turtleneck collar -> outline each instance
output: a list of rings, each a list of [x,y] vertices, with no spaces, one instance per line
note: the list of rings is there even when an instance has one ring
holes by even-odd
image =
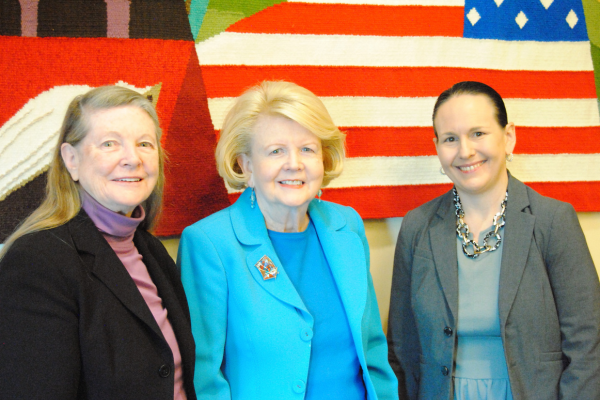
[[[139,224],[145,219],[145,211],[141,205],[137,206],[130,217],[117,213],[105,207],[95,200],[91,195],[81,188],[80,192],[82,203],[82,207],[97,227],[102,233],[117,237],[132,237]]]

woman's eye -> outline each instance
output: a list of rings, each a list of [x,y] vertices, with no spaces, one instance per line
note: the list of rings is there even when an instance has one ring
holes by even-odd
[[[148,142],[141,142],[140,145],[140,147],[145,147],[150,148],[154,147],[153,144],[154,143]]]
[[[113,147],[115,145],[114,141],[105,141],[107,142],[103,142],[101,146],[104,147]]]
[[[279,154],[281,151],[281,149],[276,149],[272,151],[271,154]]]
[[[315,152],[315,150],[309,147],[305,147],[301,150],[304,152]]]
[[[482,132],[476,132],[473,134],[477,137],[480,137],[484,135],[484,133]]]
[[[455,142],[456,140],[456,138],[454,137],[448,137],[443,141],[446,142]]]

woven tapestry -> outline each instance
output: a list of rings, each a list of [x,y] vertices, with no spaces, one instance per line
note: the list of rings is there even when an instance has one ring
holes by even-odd
[[[432,140],[431,115],[436,96],[459,80],[480,80],[497,89],[506,101],[510,121],[516,122],[518,135],[514,161],[508,166],[513,174],[543,194],[573,203],[578,211],[600,211],[600,121],[598,95],[600,84],[600,2],[594,0],[327,0],[0,0],[0,91],[3,101],[0,110],[0,242],[39,204],[44,194],[45,175],[65,110],[72,97],[105,84],[119,84],[153,96],[164,132],[162,143],[169,156],[163,217],[155,233],[161,236],[178,235],[184,227],[230,204],[240,193],[225,186],[215,169],[214,148],[225,114],[236,96],[264,79],[298,82],[321,97],[336,124],[347,134],[348,157],[343,174],[326,188],[322,198],[355,207],[364,218],[396,217],[449,189],[449,180],[441,174]]]
[[[215,136],[207,104],[207,99],[185,2],[168,0],[147,1],[143,0],[68,0],[12,1],[2,0],[0,18],[0,96],[2,102],[0,112],[0,241],[6,237],[22,219],[38,206],[45,193],[46,173],[68,103],[77,95],[102,85],[117,84],[151,95],[156,105],[163,131],[162,144],[168,155],[163,215],[156,232],[160,236],[178,235],[185,226],[228,205],[229,201],[222,180],[217,174],[214,159]]]

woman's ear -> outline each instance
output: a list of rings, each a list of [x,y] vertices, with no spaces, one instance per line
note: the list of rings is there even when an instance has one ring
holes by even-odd
[[[79,155],[76,148],[68,143],[63,143],[61,146],[61,155],[67,169],[73,180],[73,181],[77,182],[79,179],[79,174],[78,170],[79,164]]]
[[[252,163],[250,157],[246,154],[242,154],[237,157],[237,162],[245,176],[248,177],[247,186],[250,187],[254,187],[252,169]]]
[[[506,154],[512,154],[516,145],[516,131],[515,124],[511,122],[510,121],[505,128],[506,138],[507,136],[506,149]]]

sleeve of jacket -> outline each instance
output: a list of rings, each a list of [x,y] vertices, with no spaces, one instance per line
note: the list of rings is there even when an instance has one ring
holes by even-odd
[[[194,225],[183,230],[180,242],[178,256],[178,264],[181,269],[181,275],[189,306],[192,323],[192,330],[196,343],[196,355],[194,384],[198,399],[205,400],[230,400],[231,396],[229,384],[222,373],[221,367],[223,363],[227,328],[227,306],[228,288],[225,270],[219,255],[212,241],[198,225]]]
[[[28,399],[69,400],[77,398],[81,370],[79,341],[77,292],[78,284],[68,270],[70,265],[78,265],[76,253],[58,240],[33,240],[26,236],[16,241],[0,263],[0,393],[11,398]],[[41,234],[34,234],[38,239]],[[60,261],[56,258],[59,253]]]
[[[411,296],[411,274],[417,226],[413,223],[411,211],[403,219],[396,246],[395,252],[388,325],[388,356],[390,364],[398,379],[399,399],[417,399],[420,373],[419,362],[420,347],[415,319],[412,311]]]
[[[561,202],[554,215],[550,235],[545,251],[545,260],[559,317],[562,341],[562,351],[567,360],[567,364],[562,374],[560,382],[560,399],[600,399],[600,286],[597,273],[574,209],[570,204]]]
[[[378,400],[395,400],[398,398],[397,391],[397,380],[387,360],[387,342],[382,329],[382,325],[375,291],[370,270],[370,252],[364,229],[364,225],[359,215],[354,211],[357,221],[358,233],[363,243],[367,268],[368,285],[367,302],[365,314],[366,323],[362,324],[368,328],[364,333],[367,337],[365,351],[366,360],[369,374],[376,392]]]

